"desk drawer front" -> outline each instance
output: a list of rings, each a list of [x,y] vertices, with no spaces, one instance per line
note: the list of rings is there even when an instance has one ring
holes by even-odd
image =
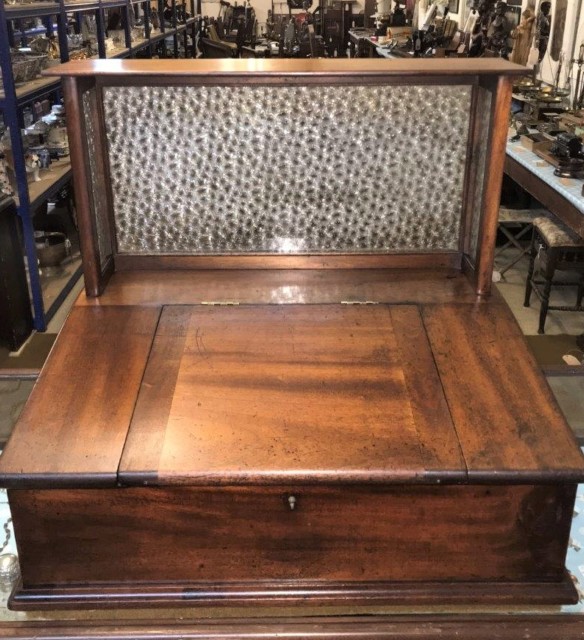
[[[296,580],[380,581],[477,580],[560,580],[562,576],[575,487],[485,486],[423,486],[314,488],[304,487],[205,488],[181,487],[98,490],[10,491],[25,586],[98,582]]]

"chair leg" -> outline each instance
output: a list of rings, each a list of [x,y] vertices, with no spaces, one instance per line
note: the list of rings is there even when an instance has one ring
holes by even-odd
[[[542,294],[538,333],[540,334],[544,334],[545,323],[549,305],[549,300],[557,259],[555,249],[548,249],[547,254],[547,261],[544,276],[544,284]]]
[[[535,264],[535,260],[537,255],[536,246],[536,234],[534,228],[532,235],[531,243],[529,250],[529,265],[526,284],[524,304],[524,307],[529,307],[532,290],[532,281],[534,272]]]

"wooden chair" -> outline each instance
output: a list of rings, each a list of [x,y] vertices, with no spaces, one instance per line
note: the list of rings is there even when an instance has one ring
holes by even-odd
[[[557,222],[547,217],[538,217],[533,222],[533,232],[530,250],[530,263],[526,285],[524,306],[529,308],[532,289],[541,301],[541,306],[538,333],[543,334],[548,311],[552,310],[565,311],[584,311],[582,304],[584,293],[584,240],[575,235]],[[555,271],[568,271],[580,273],[581,275],[577,288],[576,302],[574,306],[550,306],[549,301],[552,286],[575,286],[571,283],[554,281]],[[544,281],[534,279],[535,261],[539,254],[540,266]]]

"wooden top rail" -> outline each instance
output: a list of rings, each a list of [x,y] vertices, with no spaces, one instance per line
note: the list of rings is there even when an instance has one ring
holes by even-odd
[[[226,59],[196,60],[124,60],[110,59],[74,61],[45,70],[43,75],[50,76],[148,76],[152,75],[179,76],[227,76],[244,74],[248,76],[310,76],[330,75],[361,78],[365,76],[395,76],[444,77],[482,75],[499,76],[518,76],[526,74],[526,68],[500,59],[454,59],[446,61],[435,59],[389,60],[363,59],[309,59],[305,60],[287,59],[248,59],[230,60]]]

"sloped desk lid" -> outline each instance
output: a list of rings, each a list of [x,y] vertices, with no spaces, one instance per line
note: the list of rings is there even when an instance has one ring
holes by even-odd
[[[77,305],[68,319],[0,460],[0,483],[11,487],[112,486],[119,484],[256,484],[299,483],[576,482],[584,479],[583,457],[507,306],[499,301],[476,305],[460,294],[458,303],[449,301],[456,280],[434,277],[433,288],[410,281],[410,295],[392,285],[390,291],[402,291],[403,304],[266,304],[249,273],[237,307],[195,305],[199,275],[194,273],[176,283],[182,295],[173,297],[170,285],[152,289],[153,278],[116,276],[101,300]],[[315,295],[311,288],[299,286],[294,296],[297,302]]]
[[[287,305],[279,306],[207,307],[168,307],[164,308],[138,399],[120,467],[121,482],[222,484],[341,481],[373,481],[400,482],[465,479],[465,466],[417,306]]]

